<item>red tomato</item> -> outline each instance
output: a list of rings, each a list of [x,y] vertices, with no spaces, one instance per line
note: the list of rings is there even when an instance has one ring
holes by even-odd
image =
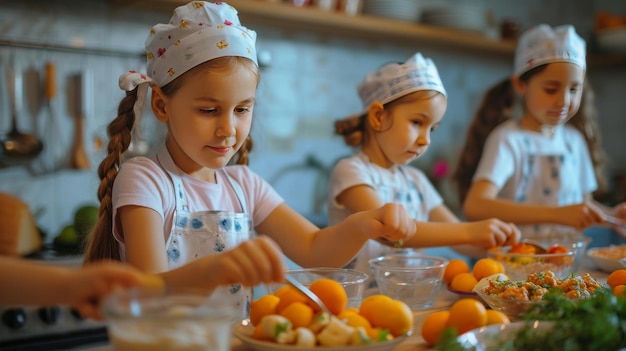
[[[510,251],[509,249],[509,253],[519,254],[532,255],[536,253],[536,249],[534,246],[527,244],[522,243],[519,243],[512,245]]]
[[[571,251],[566,247],[561,245],[554,245],[549,248],[548,247],[547,253],[551,254],[562,253],[567,253]]]

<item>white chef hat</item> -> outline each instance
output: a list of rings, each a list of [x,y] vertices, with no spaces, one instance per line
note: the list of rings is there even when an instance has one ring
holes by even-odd
[[[373,102],[377,101],[383,104],[387,103],[414,92],[424,90],[432,90],[437,91],[446,96],[446,92],[435,65],[431,59],[423,57],[421,53],[416,53],[403,64],[393,63],[387,64],[367,75],[364,81],[358,84],[357,88],[364,110],[361,114],[365,113],[369,107]]]
[[[158,24],[152,27],[145,43],[148,70],[146,74],[133,70],[127,71],[119,77],[119,85],[122,90],[131,91],[138,87],[137,98],[134,108],[136,116],[140,114],[147,92],[148,85],[152,83],[158,86],[162,87],[189,70],[202,63],[215,58],[229,56],[236,56],[248,58],[257,64],[257,58],[255,46],[256,32],[241,25],[236,9],[224,2],[191,1],[187,4],[176,8],[168,24]]]
[[[586,70],[586,43],[576,32],[573,26],[569,25],[558,26],[553,28],[545,24],[541,24],[524,32],[519,39],[515,55],[514,64],[514,74],[518,76],[538,66],[549,63],[562,62],[567,62],[575,64]]]

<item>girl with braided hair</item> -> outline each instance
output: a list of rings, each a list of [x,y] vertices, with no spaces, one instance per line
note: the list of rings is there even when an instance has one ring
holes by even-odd
[[[251,145],[250,132],[259,76],[255,47],[256,33],[240,24],[235,9],[223,2],[195,1],[177,8],[170,22],[153,26],[146,42],[148,75],[131,71],[120,77],[120,87],[128,92],[119,107],[118,116],[109,126],[108,156],[102,161],[98,170],[101,182],[98,192],[101,203],[99,221],[89,239],[86,251],[86,263],[101,260],[122,260],[148,273],[159,273],[167,285],[197,285],[212,290],[211,298],[237,306],[245,317],[251,298],[251,286],[265,282],[281,280],[284,273],[281,251],[300,266],[341,266],[347,263],[370,237],[384,237],[392,241],[408,239],[414,231],[414,225],[400,206],[389,205],[353,216],[335,226],[320,229],[289,207],[270,185],[246,166]],[[134,119],[142,105],[148,86],[152,87],[151,108],[156,118],[167,126],[167,139],[156,155],[149,157],[133,157],[121,163],[123,153],[128,149]]]

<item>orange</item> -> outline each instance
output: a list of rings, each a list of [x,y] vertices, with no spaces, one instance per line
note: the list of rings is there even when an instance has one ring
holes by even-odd
[[[293,302],[281,311],[279,314],[288,319],[292,324],[294,329],[301,327],[306,327],[310,325],[313,319],[314,312],[310,305],[300,302]]]
[[[619,285],[626,285],[626,269],[619,269],[614,271],[608,276],[607,281],[607,285],[609,285],[612,289]]]
[[[369,320],[373,327],[377,327],[383,329],[388,329],[391,334],[395,337],[402,335],[412,330],[413,326],[413,313],[406,303],[402,301],[393,299],[385,304],[383,310],[375,315],[377,317],[373,320]]]
[[[470,271],[469,265],[463,260],[459,259],[451,259],[445,269],[443,279],[445,283],[449,285],[454,277],[455,276],[461,273],[469,273]]]
[[[477,280],[477,281],[485,277],[495,274],[500,273],[504,273],[503,266],[498,262],[493,259],[489,258],[482,258],[475,263],[472,270],[472,273]]]
[[[309,303],[309,299],[305,295],[295,288],[289,285],[280,289],[279,300],[276,311],[280,314],[286,307],[295,302],[299,302],[307,304]]]
[[[533,245],[521,243],[517,243],[512,245],[508,253],[519,254],[532,255],[536,254],[536,249]]]
[[[376,342],[381,342],[393,340],[393,336],[390,334],[388,330],[384,330],[380,328],[366,328],[366,332],[369,338],[370,338]]]
[[[458,336],[470,330],[481,327],[486,325],[487,321],[487,311],[484,305],[480,302],[471,298],[463,298],[456,301],[451,307],[449,311],[450,313],[446,326],[455,328]]]
[[[431,313],[425,318],[421,329],[421,333],[424,340],[431,346],[436,344],[440,339],[448,321],[450,312],[446,310]]]
[[[617,296],[626,296],[626,285],[622,284],[615,286],[612,290],[614,295]]]
[[[365,328],[366,330],[372,328],[372,326],[370,322],[364,317],[357,313],[351,312],[346,312],[348,313],[343,313],[339,315],[339,318],[345,321],[347,325],[351,326],[352,327],[358,327],[360,326]]]
[[[478,281],[475,276],[471,273],[460,273],[454,277],[450,285],[451,288],[462,292],[472,292]]]
[[[500,311],[489,309],[486,310],[487,316],[487,320],[486,325],[499,324],[508,324],[511,322],[508,316],[504,313]]]
[[[389,296],[377,294],[365,298],[360,305],[359,314],[363,316],[376,328],[375,322],[381,318],[380,315],[384,314],[387,304],[393,300]]]
[[[253,331],[252,337],[255,339],[259,340],[263,340],[267,339],[264,337],[263,331],[261,327],[261,325],[260,323],[256,325]]]
[[[309,287],[311,291],[317,295],[331,312],[336,315],[342,312],[346,308],[348,299],[344,287],[338,282],[334,280],[326,278],[322,278],[313,282]],[[311,304],[316,312],[319,312],[317,305]]]
[[[261,297],[256,300],[252,301],[250,305],[250,320],[253,325],[258,325],[264,316],[277,313],[277,307],[279,303],[280,299],[274,295],[269,294]]]
[[[274,291],[273,295],[274,295],[280,298],[285,294],[292,289],[289,285],[283,285],[283,286]]]

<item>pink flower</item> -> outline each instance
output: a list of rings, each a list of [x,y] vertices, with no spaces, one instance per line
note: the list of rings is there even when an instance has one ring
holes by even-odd
[[[448,173],[449,169],[449,167],[447,161],[443,160],[439,160],[434,162],[432,170],[433,175],[435,179],[441,179],[445,178]]]

